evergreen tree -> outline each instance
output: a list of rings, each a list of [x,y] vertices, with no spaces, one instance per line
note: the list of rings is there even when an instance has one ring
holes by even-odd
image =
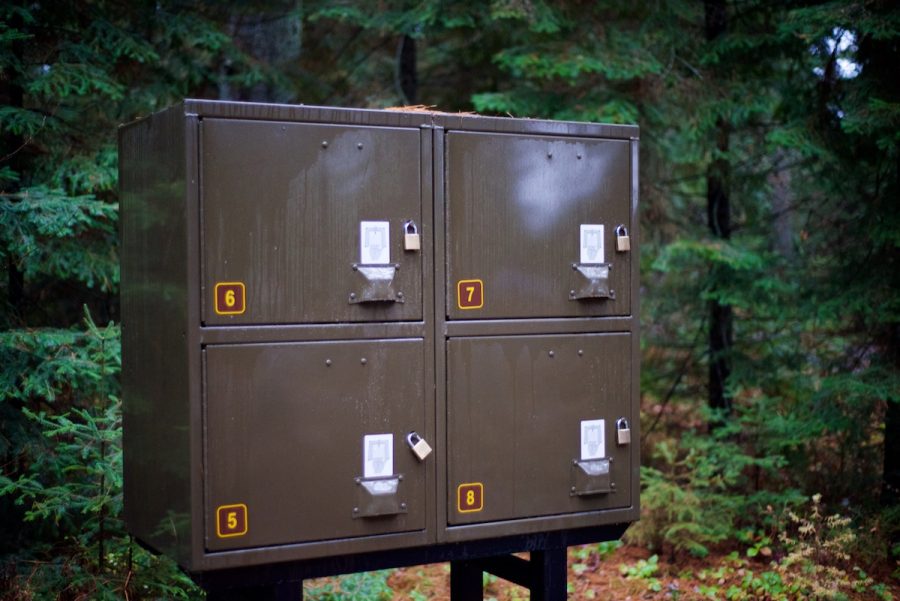
[[[52,1],[3,3],[0,7],[0,260],[6,273],[0,284],[0,519],[0,588],[14,598],[44,597],[110,599],[143,595],[185,599],[194,586],[168,562],[154,557],[128,541],[121,519],[121,420],[118,396],[119,338],[116,324],[118,283],[116,126],[192,95],[205,95],[223,85],[235,87],[275,86],[268,64],[241,51],[218,18],[222,3]]]

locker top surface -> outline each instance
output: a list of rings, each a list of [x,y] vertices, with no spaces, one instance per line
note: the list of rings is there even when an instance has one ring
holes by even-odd
[[[202,118],[209,117],[235,119],[308,122],[403,127],[441,127],[447,130],[482,131],[496,133],[514,133],[544,135],[593,137],[612,139],[637,140],[639,136],[639,127],[635,125],[605,124],[586,122],[483,116],[466,113],[449,113],[437,111],[405,108],[367,109],[328,107],[301,104],[295,105],[191,99],[187,99],[180,103],[184,114]],[[137,121],[121,126],[126,128],[134,125]]]

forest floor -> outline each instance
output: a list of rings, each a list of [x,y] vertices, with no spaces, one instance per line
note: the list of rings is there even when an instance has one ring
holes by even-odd
[[[841,576],[820,574],[816,579],[801,575],[781,574],[772,566],[770,557],[747,558],[736,553],[713,553],[701,559],[683,553],[676,557],[659,557],[640,547],[633,546],[609,547],[588,545],[572,548],[569,553],[568,598],[572,600],[614,600],[619,601],[658,600],[694,601],[715,599],[764,601],[781,599],[822,598],[802,596],[790,589],[795,586],[814,581],[820,586],[827,586],[820,593],[834,592],[839,589],[845,594],[836,598],[852,601],[873,600],[900,600],[900,588],[896,578],[892,578],[889,566],[858,566],[865,574],[855,569]],[[395,569],[389,572],[387,583],[396,601],[450,601],[449,564],[443,563]],[[492,576],[485,575],[484,598],[489,601],[526,601],[530,598],[527,590]],[[332,579],[321,579],[306,583],[314,590],[319,582]],[[317,599],[315,593],[308,598]]]

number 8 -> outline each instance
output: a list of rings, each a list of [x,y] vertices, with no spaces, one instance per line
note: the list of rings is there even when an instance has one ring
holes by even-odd
[[[474,506],[475,504],[475,495],[474,490],[469,490],[466,494],[466,504],[469,506]]]

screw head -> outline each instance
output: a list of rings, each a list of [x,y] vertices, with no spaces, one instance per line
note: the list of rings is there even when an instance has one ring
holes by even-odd
[[[327,148],[328,146],[328,142],[323,140],[321,143],[322,148]]]
[[[332,365],[332,360],[330,359],[326,359],[325,364],[328,368],[329,367]]]
[[[367,360],[364,356],[363,358],[361,358],[360,362],[362,365],[366,365],[367,364]]]

